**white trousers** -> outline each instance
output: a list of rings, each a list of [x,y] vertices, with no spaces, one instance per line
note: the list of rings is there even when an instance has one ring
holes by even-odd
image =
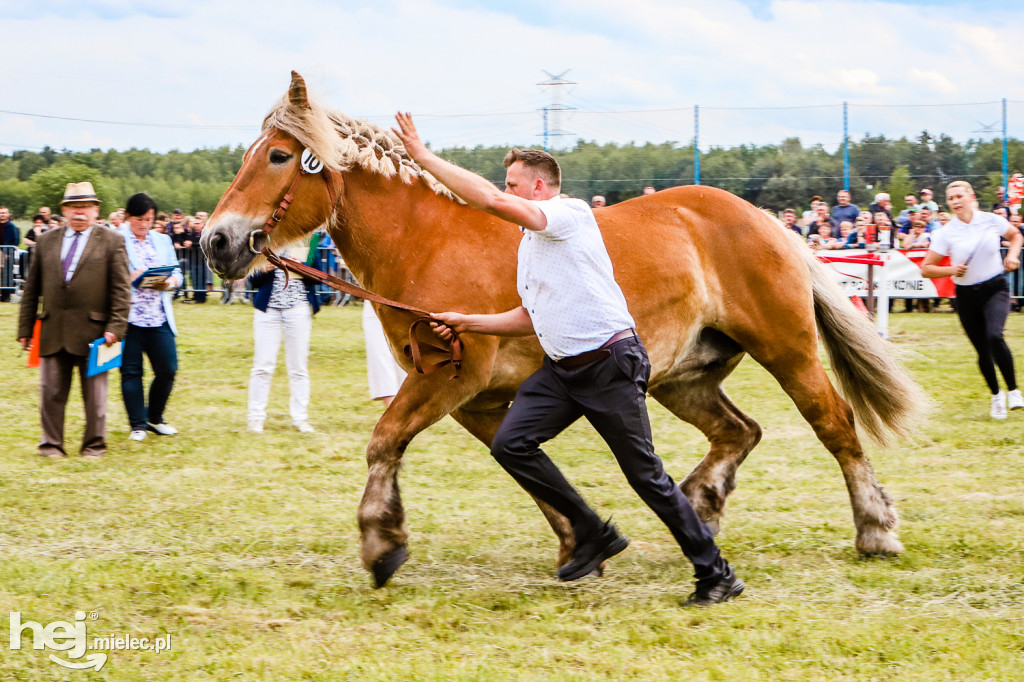
[[[406,374],[393,357],[381,323],[369,301],[363,301],[362,322],[366,349],[368,385],[371,398],[375,400],[396,395],[405,378]]]
[[[266,312],[254,310],[253,326],[254,336],[254,356],[250,379],[248,397],[248,420],[265,420],[271,384],[283,335],[284,339],[286,365],[289,379],[289,409],[293,422],[308,421],[308,408],[310,397],[310,380],[308,368],[308,361],[312,321],[311,307],[304,303],[289,309],[268,308]]]

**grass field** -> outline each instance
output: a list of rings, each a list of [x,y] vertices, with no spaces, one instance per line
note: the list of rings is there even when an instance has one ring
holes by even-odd
[[[21,650],[11,650],[7,627],[0,624],[0,674],[4,679],[223,680],[1014,680],[1024,679],[1024,410],[999,423],[989,420],[987,394],[953,314],[896,314],[891,318],[896,345],[940,408],[918,443],[869,450],[876,472],[899,507],[905,555],[889,560],[858,559],[846,490],[837,466],[772,379],[748,359],[726,384],[729,394],[764,427],[764,439],[740,471],[719,539],[724,553],[748,584],[742,599],[704,611],[679,607],[691,589],[691,572],[665,529],[631,492],[599,439],[581,424],[559,437],[548,449],[589,500],[634,540],[600,578],[562,585],[553,576],[556,541],[538,511],[477,443],[448,418],[417,438],[407,452],[402,480],[412,558],[385,589],[375,590],[359,563],[355,514],[365,476],[363,451],[380,406],[367,400],[358,307],[328,308],[317,317],[312,344],[313,420],[319,433],[302,437],[290,427],[282,357],[265,434],[245,432],[246,387],[251,353],[251,308],[178,305],[180,369],[167,417],[182,434],[130,444],[116,373],[111,384],[108,457],[98,463],[38,458],[37,371],[26,369],[15,342],[16,306],[0,306],[3,423],[0,442],[0,617],[16,610],[26,622],[70,621],[83,610],[89,636],[171,637],[171,651],[112,651],[101,672],[67,670],[46,658],[52,651],[33,650],[28,630]],[[671,473],[680,480],[703,455],[704,438],[651,401],[655,441]],[[1019,363],[1024,363],[1024,315],[1014,314],[1006,332]],[[76,389],[69,407],[69,446],[82,434],[81,402]]]

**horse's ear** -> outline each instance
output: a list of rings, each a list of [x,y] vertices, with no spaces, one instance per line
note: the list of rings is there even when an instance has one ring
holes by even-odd
[[[305,81],[294,69],[291,73],[292,78],[289,90],[289,100],[292,105],[298,108],[310,108],[307,93]]]

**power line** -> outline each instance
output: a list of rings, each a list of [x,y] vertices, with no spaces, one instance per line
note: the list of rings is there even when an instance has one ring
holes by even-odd
[[[17,150],[24,150],[29,149],[43,151],[47,148],[45,147],[34,147],[21,144],[15,144],[0,142],[0,146],[15,148]]]
[[[188,124],[171,124],[144,122],[132,122],[89,119],[32,113],[4,110],[0,110],[0,114],[5,114],[66,121],[127,126],[150,127],[177,129],[236,130],[259,130],[259,126],[237,126],[231,125],[223,126]]]
[[[1,114],[83,123],[176,129],[225,130],[239,130],[250,131],[259,130],[259,126],[249,125],[215,125],[160,123],[156,122],[106,120],[54,115],[0,109]],[[694,106],[630,109],[584,109],[558,104],[544,108],[550,111],[575,109],[579,114],[608,115],[691,112]],[[726,106],[700,106],[703,111],[781,111],[840,108],[842,104],[813,104],[815,105],[730,107]],[[418,113],[417,117],[436,119],[491,118],[535,115],[535,110],[470,113]],[[924,104],[920,103],[894,104],[866,104],[850,103],[850,107],[895,109],[902,108],[936,108],[999,105],[1000,101]],[[558,74],[540,85],[570,85],[571,81],[557,81],[565,74]],[[364,118],[390,120],[391,115],[372,115]],[[1024,100],[1006,100],[1013,104],[1024,104]]]
[[[797,180],[829,180],[840,181],[844,179],[842,175],[830,176],[787,175],[762,177],[740,176],[708,176],[702,172],[702,182],[707,179],[712,182],[727,181],[765,181],[773,179],[791,178]],[[676,182],[681,178],[677,177],[643,177],[621,178],[572,179],[563,177],[562,184],[579,184],[598,185],[608,183],[638,183],[665,182]],[[987,178],[988,174],[956,174],[960,178]],[[912,179],[933,178],[938,174],[915,174],[906,176]],[[869,177],[889,177],[874,174]]]

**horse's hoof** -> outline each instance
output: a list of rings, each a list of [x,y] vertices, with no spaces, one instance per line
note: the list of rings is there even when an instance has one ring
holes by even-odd
[[[375,583],[375,587],[379,589],[385,585],[398,569],[408,559],[408,551],[405,545],[402,545],[381,556],[373,565],[371,569]]]
[[[716,518],[704,521],[706,526],[712,535],[713,537],[717,537],[721,531],[720,520]]]
[[[877,557],[881,558],[894,557],[904,553],[904,547],[892,532],[878,530],[871,532],[863,532],[859,534],[856,543],[856,548],[859,554],[865,557]]]

